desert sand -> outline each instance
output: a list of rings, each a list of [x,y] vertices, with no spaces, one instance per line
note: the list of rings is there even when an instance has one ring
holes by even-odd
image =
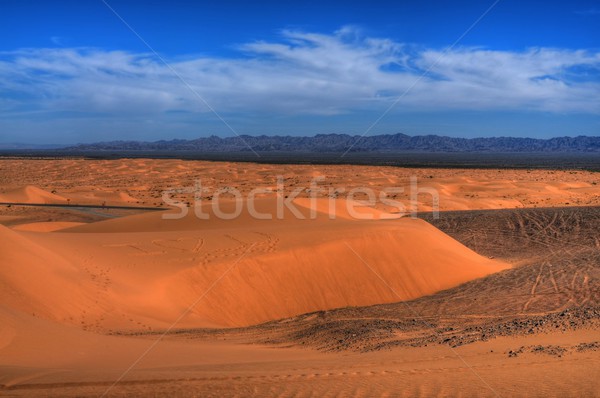
[[[533,170],[489,169],[483,170],[461,169],[417,169],[377,166],[331,165],[279,165],[158,159],[85,160],[81,159],[39,159],[34,162],[15,159],[3,159],[0,165],[0,202],[16,202],[61,203],[66,199],[78,204],[113,204],[164,205],[161,197],[163,190],[173,187],[191,187],[197,179],[210,191],[232,186],[244,194],[255,188],[276,188],[277,176],[281,176],[287,192],[297,187],[308,188],[315,178],[325,178],[318,184],[323,188],[343,189],[347,192],[358,187],[368,187],[378,192],[386,187],[402,187],[406,192],[390,194],[395,199],[406,202],[409,198],[410,177],[415,177],[419,186],[436,189],[440,195],[440,211],[532,207],[600,205],[599,178],[596,172],[577,170]],[[418,196],[418,208],[422,211],[430,211],[432,204],[431,196],[424,194]],[[299,197],[307,196],[308,192],[302,192]],[[318,196],[329,196],[327,191]]]
[[[39,160],[1,159],[0,164],[0,202],[65,205],[61,207],[0,206],[0,395],[15,396],[251,396],[593,396],[600,387],[594,376],[600,367],[596,282],[599,268],[596,214],[578,216],[600,204],[599,174],[587,171],[415,169],[361,166],[272,165],[148,159],[95,160],[73,159]],[[389,187],[409,187],[411,178],[439,194],[439,211],[457,211],[437,220],[412,218],[387,203],[366,203],[360,193],[350,200],[342,193],[365,186],[377,194]],[[275,188],[280,175],[286,192],[310,186],[315,177],[323,177],[314,200],[305,188],[290,202],[301,216],[287,208],[277,217],[278,199],[273,191],[257,195],[255,208],[272,219],[254,218],[245,204],[240,215],[227,220],[215,216],[211,199],[217,189],[236,190],[246,197],[253,188]],[[197,218],[190,193],[172,195],[182,204],[192,205],[184,216],[161,200],[164,189],[192,186],[199,179],[208,192],[198,206],[209,219]],[[433,210],[432,195],[420,193],[415,208],[423,213]],[[219,209],[231,215],[238,204],[225,192]],[[408,204],[408,191],[390,197]],[[538,213],[537,208],[565,208],[552,213]],[[160,207],[163,211],[135,210],[141,206]],[[126,206],[134,209],[110,209],[102,206]],[[347,210],[349,203],[363,218]],[[77,208],[78,203],[99,208]]]

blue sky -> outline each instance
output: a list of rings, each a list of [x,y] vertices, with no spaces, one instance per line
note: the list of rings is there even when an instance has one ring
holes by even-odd
[[[600,1],[484,1],[405,1],[383,2],[270,1],[248,2],[220,1],[106,1],[139,34],[139,38],[101,0],[55,1],[0,0],[0,142],[71,143],[126,139],[149,140],[235,134],[282,134],[305,135],[334,132],[379,134],[383,133],[432,134],[469,137],[484,136],[525,136],[600,135]],[[159,54],[154,54],[140,37]]]

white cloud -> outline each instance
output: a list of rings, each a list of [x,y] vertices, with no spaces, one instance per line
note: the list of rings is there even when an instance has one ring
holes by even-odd
[[[278,42],[254,42],[241,45],[239,58],[196,57],[191,59],[171,61],[170,66],[219,113],[312,114],[342,114],[360,110],[383,110],[408,88],[429,68],[431,73],[424,77],[398,103],[394,111],[415,110],[526,110],[560,112],[600,113],[600,53],[583,50],[538,48],[517,52],[488,50],[480,48],[458,48],[445,53],[436,49],[420,49],[387,39],[365,37],[357,29],[346,27],[332,34],[321,34],[297,31],[284,31]],[[124,115],[153,115],[166,111],[209,112],[208,108],[159,60],[151,54],[74,48],[26,49],[0,54],[0,72],[1,110],[8,113],[29,110],[56,112],[88,112]]]

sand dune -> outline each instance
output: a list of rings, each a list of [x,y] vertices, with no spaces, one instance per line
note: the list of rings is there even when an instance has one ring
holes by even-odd
[[[17,187],[0,194],[0,202],[16,203],[49,204],[89,204],[100,205],[104,204],[109,205],[129,205],[139,202],[136,198],[132,197],[129,193],[121,191],[115,191],[110,189],[96,188],[92,186],[81,186],[67,190],[62,190],[61,194],[52,193],[32,185],[26,185]]]
[[[204,299],[193,312],[217,324],[227,326],[244,326],[318,310],[350,306],[360,306],[405,300],[433,293],[506,268],[505,264],[483,258],[421,220],[402,219],[393,221],[333,222],[329,225],[318,221],[296,227],[261,230],[265,236],[252,246],[248,243],[239,247],[238,252],[242,253],[245,246],[249,252]],[[212,281],[229,268],[229,261],[219,265],[216,258],[210,268],[194,267],[183,270],[165,282],[165,286],[182,304],[201,294]]]
[[[0,202],[38,203],[54,204],[67,202],[67,199],[61,196],[43,190],[34,186],[29,185],[24,187],[19,188],[0,194]]]
[[[4,159],[2,165],[5,177],[2,189],[21,189],[25,185],[47,187],[52,180],[52,186],[62,197],[71,198],[72,203],[111,204],[121,203],[159,206],[163,204],[161,197],[163,190],[173,187],[191,187],[198,179],[210,191],[231,186],[246,194],[255,187],[276,188],[277,175],[282,177],[286,192],[301,187],[308,188],[316,176],[325,178],[318,184],[327,190],[320,196],[327,196],[329,188],[344,189],[346,193],[355,188],[368,187],[378,193],[387,188],[404,188],[403,192],[391,195],[408,207],[410,203],[410,178],[416,178],[419,187],[436,189],[440,198],[440,210],[466,210],[535,207],[600,205],[598,174],[590,171],[554,170],[529,170],[493,169],[485,170],[463,169],[416,169],[376,166],[334,165],[276,165],[167,159],[123,159],[111,160],[57,159],[28,161]],[[432,207],[431,196],[425,193],[418,195],[416,204],[419,211],[429,211]]]
[[[246,395],[451,396],[513,395],[517,391],[533,395],[593,395],[597,383],[589,383],[597,364],[597,334],[590,330],[553,330],[544,336],[533,334],[496,338],[485,329],[474,329],[473,317],[487,318],[500,307],[508,307],[510,293],[527,302],[521,309],[541,311],[543,302],[574,306],[577,301],[593,303],[596,233],[566,213],[543,216],[535,212],[512,223],[487,221],[477,212],[467,214],[457,234],[445,217],[436,225],[485,256],[476,253],[423,220],[408,218],[388,207],[357,202],[328,191],[313,202],[304,191],[279,215],[274,194],[260,195],[254,204],[261,217],[252,216],[245,201],[241,213],[230,219],[218,218],[207,193],[200,211],[209,218],[198,218],[192,206],[182,218],[176,208],[127,216],[108,209],[45,208],[12,206],[1,208],[0,237],[0,394],[33,396],[100,396],[133,364],[132,371],[113,392],[123,395]],[[326,176],[325,188],[371,187],[376,193],[388,186],[407,186],[412,175],[438,191],[442,210],[599,204],[596,173],[537,170],[411,170],[383,167],[238,164],[145,159],[104,161],[71,160],[4,161],[5,175],[0,201],[38,203],[70,203],[163,205],[161,192],[168,187],[190,186],[198,176],[211,190],[231,186],[246,194],[256,187],[276,188],[276,175],[282,176],[286,190],[308,186],[314,177]],[[566,265],[555,264],[556,256],[546,258],[543,267],[503,272],[510,264],[487,256],[513,261],[510,252],[521,249],[526,257],[535,241],[541,245],[531,255],[543,257],[546,251],[564,252],[556,243],[556,223],[573,236],[573,246],[583,239],[565,226],[586,233],[585,268],[579,267],[575,251],[564,245]],[[359,347],[362,340],[369,340],[372,348],[387,343],[391,351],[317,353],[307,343],[326,340],[324,347]],[[549,347],[567,344],[571,357],[543,359],[533,346],[541,341]],[[460,333],[487,340],[456,348],[462,357],[438,342]],[[426,302],[435,303],[425,315],[436,327],[417,325],[411,310]],[[218,209],[230,216],[238,204],[225,194]],[[431,210],[431,197],[424,193],[416,200],[419,211]],[[176,332],[154,347],[156,339],[177,320]],[[497,238],[515,233],[520,238],[510,248]],[[515,359],[506,353],[525,344],[532,348]],[[462,329],[436,317],[449,313]],[[489,386],[467,368],[464,357]],[[408,346],[418,338],[424,341],[421,347]],[[418,298],[410,307],[398,302]],[[134,363],[151,346],[148,357]],[[408,197],[406,191],[395,198],[402,201]],[[396,341],[408,342],[402,347],[393,346]],[[260,346],[267,341],[280,346]],[[248,328],[233,328],[272,322]]]
[[[406,218],[393,220],[354,220],[344,213],[346,206],[339,201],[337,212],[340,217],[332,221],[326,211],[318,212],[315,219],[296,219],[286,213],[284,219],[256,220],[246,213],[233,220],[218,219],[198,220],[192,212],[178,220],[163,219],[162,213],[149,213],[74,227],[50,234],[24,234],[3,227],[2,236],[10,249],[2,253],[2,260],[11,265],[3,270],[2,282],[28,300],[13,300],[23,310],[53,319],[100,329],[123,327],[130,329],[162,328],[168,325],[200,297],[207,293],[182,322],[182,326],[244,326],[318,310],[392,302],[419,297],[504,269],[507,265],[478,255],[425,222]],[[275,201],[268,199],[256,205],[261,211],[274,210]],[[29,282],[33,275],[42,275],[44,281],[33,287]],[[308,208],[298,207],[309,217]],[[329,208],[322,202],[318,209]],[[59,287],[61,294],[52,293]]]
[[[350,306],[361,306],[405,300],[433,293],[503,269],[503,265],[482,258],[444,236],[437,240],[430,240],[428,234],[435,233],[428,224],[419,225],[409,222],[383,234],[365,230],[361,232],[369,235],[320,244],[242,260],[205,298],[193,311],[217,325],[230,326],[244,326],[319,310]],[[206,269],[198,268],[183,271],[167,282],[166,288],[179,297],[182,304],[190,302],[193,297],[200,296],[225,267],[220,267],[207,275]]]

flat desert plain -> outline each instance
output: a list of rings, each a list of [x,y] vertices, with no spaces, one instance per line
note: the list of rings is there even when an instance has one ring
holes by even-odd
[[[0,396],[208,396],[393,397],[434,396],[497,397],[600,396],[600,174],[587,171],[483,169],[407,169],[381,166],[287,165],[148,159],[5,159],[0,160]]]

